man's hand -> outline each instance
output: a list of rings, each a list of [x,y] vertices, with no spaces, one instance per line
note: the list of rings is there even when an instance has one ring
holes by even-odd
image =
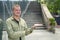
[[[32,27],[32,29],[36,29],[35,23]]]
[[[43,24],[35,24],[31,27],[34,29],[36,29],[38,27],[43,26]]]

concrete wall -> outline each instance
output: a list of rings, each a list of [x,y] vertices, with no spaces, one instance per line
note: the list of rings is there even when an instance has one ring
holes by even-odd
[[[45,24],[47,28],[48,28],[52,27],[50,25],[50,20],[48,19],[52,18],[53,20],[53,17],[49,11],[46,5],[45,4],[41,4],[42,11]]]

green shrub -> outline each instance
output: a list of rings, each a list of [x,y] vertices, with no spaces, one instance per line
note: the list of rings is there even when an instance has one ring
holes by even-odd
[[[56,23],[54,18],[51,18],[49,19],[50,23],[51,26],[55,26]]]
[[[47,6],[51,13],[58,14],[58,10],[60,10],[60,0],[52,0],[54,1],[49,0],[48,2],[47,0]]]

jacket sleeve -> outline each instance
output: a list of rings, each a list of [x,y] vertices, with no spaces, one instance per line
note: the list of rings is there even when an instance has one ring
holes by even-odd
[[[25,31],[16,31],[18,32],[13,31],[12,26],[10,22],[11,21],[6,21],[7,26],[6,29],[9,37],[12,38],[18,38],[25,35]]]
[[[34,28],[28,28],[26,22],[24,20],[24,24],[25,28],[24,27],[25,31],[25,35],[27,35],[31,33],[32,33],[33,29]]]

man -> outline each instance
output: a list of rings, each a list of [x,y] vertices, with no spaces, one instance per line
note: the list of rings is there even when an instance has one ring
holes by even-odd
[[[3,25],[2,19],[0,19],[0,40],[2,40],[2,37]]]
[[[25,21],[23,21],[25,20],[21,18],[21,9],[19,5],[17,4],[15,5],[14,5],[12,9],[13,13],[12,17],[8,18],[6,21],[7,27],[6,27],[8,35],[8,40],[25,40],[25,35],[27,35],[31,33],[32,33],[32,31],[35,27],[34,26],[31,28],[27,28],[27,25]]]

